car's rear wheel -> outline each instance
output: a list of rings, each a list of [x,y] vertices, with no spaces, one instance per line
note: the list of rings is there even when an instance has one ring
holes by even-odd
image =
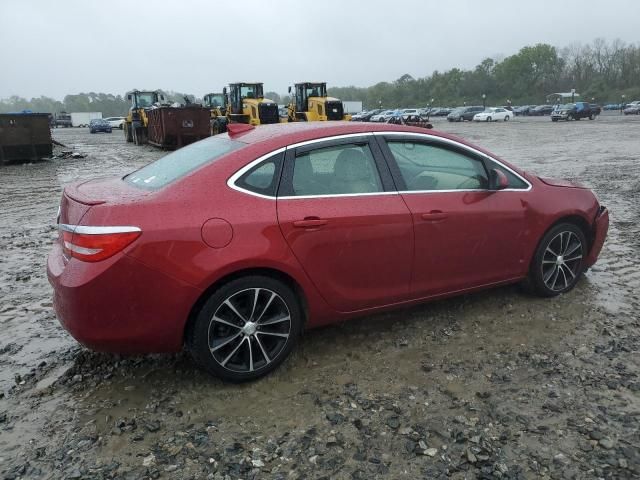
[[[489,122],[493,121],[492,120],[492,117],[488,116],[490,117],[487,117],[486,121]]]
[[[209,372],[225,380],[236,382],[251,380],[264,376],[280,365],[298,342],[303,327],[303,316],[298,300],[292,290],[283,283],[273,278],[262,276],[248,276],[231,281],[214,292],[204,304],[187,334],[187,347],[196,361]]]
[[[507,121],[509,121],[509,117],[507,114],[504,118],[505,123]]]
[[[567,292],[575,286],[584,270],[584,258],[587,253],[587,242],[583,231],[576,225],[569,223],[563,223],[557,225],[548,231],[541,240],[533,259],[529,275],[532,287],[539,295],[548,297]]]

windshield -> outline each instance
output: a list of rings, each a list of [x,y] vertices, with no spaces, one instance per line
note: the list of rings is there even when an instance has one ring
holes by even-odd
[[[576,106],[575,105],[575,104],[565,104],[560,106],[560,109],[571,109]]]
[[[263,96],[262,85],[258,84],[250,84],[248,85],[244,85],[240,87],[240,94],[242,98],[262,98]]]
[[[221,136],[216,136],[194,143],[175,151],[132,173],[125,177],[126,181],[141,188],[152,189],[158,189],[184,176],[205,164],[210,163],[230,152],[247,145]]]
[[[154,102],[154,92],[143,92],[135,95],[133,101],[135,102],[137,99],[137,106],[134,102],[133,105],[135,107],[150,107]]]
[[[224,97],[221,93],[217,95],[212,95],[207,98],[207,106],[212,107],[220,107],[224,105]]]
[[[322,84],[310,84],[305,87],[306,97],[323,97],[327,96],[326,91],[326,85]]]

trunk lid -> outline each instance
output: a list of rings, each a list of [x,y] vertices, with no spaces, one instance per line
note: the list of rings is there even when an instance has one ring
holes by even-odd
[[[154,193],[132,186],[119,177],[106,177],[72,183],[66,186],[63,191],[57,223],[72,226],[83,225],[83,219],[92,208],[98,205],[131,203]],[[64,245],[63,237],[60,231],[59,242]]]

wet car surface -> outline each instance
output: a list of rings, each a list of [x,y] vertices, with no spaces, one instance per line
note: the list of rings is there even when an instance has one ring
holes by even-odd
[[[98,136],[72,130],[54,131],[55,139],[87,155],[84,159],[64,159],[2,168],[0,182],[2,259],[0,265],[0,321],[4,331],[0,345],[0,473],[7,477],[42,478],[123,478],[182,478],[197,477],[226,478],[398,478],[465,478],[487,472],[503,478],[633,478],[640,473],[638,446],[640,302],[639,234],[640,174],[637,117],[601,116],[596,121],[553,125],[546,118],[518,119],[486,129],[483,124],[437,122],[436,127],[480,144],[523,169],[546,177],[565,178],[589,185],[611,212],[611,228],[598,262],[572,292],[550,300],[534,298],[511,286],[364,318],[307,333],[296,353],[272,376],[250,385],[228,386],[197,370],[186,355],[120,357],[89,352],[76,344],[57,323],[51,304],[51,291],[44,272],[45,257],[58,235],[54,225],[62,184],[106,174],[122,175],[163,155],[155,148],[126,145],[120,135]],[[575,155],[575,138],[590,155]]]

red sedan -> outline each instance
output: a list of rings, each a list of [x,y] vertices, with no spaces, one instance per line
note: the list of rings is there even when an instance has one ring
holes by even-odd
[[[568,182],[542,178],[520,170],[479,147],[447,135],[422,129],[388,124],[316,122],[261,126],[231,125],[230,132],[184,147],[122,178],[102,178],[65,187],[58,218],[60,237],[48,258],[48,277],[54,288],[54,305],[61,324],[81,343],[96,350],[125,353],[179,351],[184,345],[207,371],[229,380],[239,381],[261,377],[282,362],[296,344],[302,330],[386,309],[526,280],[539,295],[552,296],[569,291],[598,256],[607,233],[608,213],[589,189]]]

